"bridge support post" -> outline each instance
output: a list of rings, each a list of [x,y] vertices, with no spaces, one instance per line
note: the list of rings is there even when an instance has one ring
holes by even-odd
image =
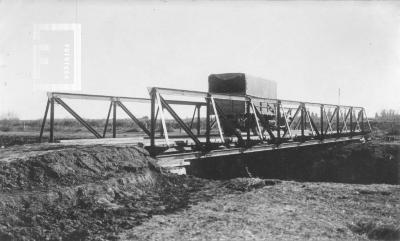
[[[200,114],[200,110],[201,106],[199,104],[197,107],[197,134],[199,137],[200,133],[200,126],[201,128],[200,123],[201,125],[200,120],[201,122]]]
[[[211,127],[210,123],[211,105],[210,106],[211,99],[211,95],[209,94],[207,94],[206,103],[206,142],[207,148],[209,147],[210,143],[210,135]]]
[[[150,144],[152,148],[155,146],[155,131],[156,119],[157,119],[155,111],[155,99],[156,97],[154,89],[153,89],[150,94],[151,96],[151,110],[150,127]]]
[[[117,109],[117,105],[115,100],[112,101],[113,105],[113,119],[112,128],[113,126],[112,130],[113,132],[112,137],[115,138],[116,138],[116,117]]]
[[[50,133],[49,142],[54,142],[54,97],[51,97],[50,100]]]
[[[281,128],[280,124],[281,116],[281,110],[280,112],[281,106],[281,102],[279,99],[277,102],[277,136],[278,142],[280,142],[281,136]]]
[[[300,122],[301,128],[301,138],[303,142],[305,139],[304,131],[305,127],[305,104],[303,103],[301,103],[301,118]]]
[[[354,135],[353,134],[353,107],[350,107],[350,136]]]
[[[337,108],[336,117],[336,128],[337,130],[336,129],[337,134],[337,138],[339,137],[340,133],[340,108],[339,106],[335,107]]]
[[[192,117],[190,124],[190,127],[188,128],[192,129],[194,121],[195,115],[196,117],[197,110],[197,106],[195,106]]]
[[[39,142],[41,142],[44,130],[44,128],[47,118],[47,116],[50,104],[50,100],[48,99],[46,106],[46,107],[42,123],[39,137]]]
[[[103,138],[105,138],[106,134],[109,121],[109,119],[111,112],[113,103],[111,100],[107,116],[105,125],[103,133]]]
[[[364,133],[364,128],[365,130],[364,125],[364,116],[365,112],[364,107],[361,111],[361,132]]]
[[[320,139],[323,140],[324,138],[324,105],[321,105],[320,108]]]
[[[250,127],[251,129],[250,124],[251,124],[250,121],[250,101],[246,101],[246,116],[247,114],[246,122],[248,123],[245,123],[246,127],[247,135],[247,144],[249,144],[250,140]]]

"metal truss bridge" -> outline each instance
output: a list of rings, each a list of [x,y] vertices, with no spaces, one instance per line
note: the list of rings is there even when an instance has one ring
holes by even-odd
[[[362,140],[372,131],[364,107],[325,104],[277,99],[271,99],[247,95],[229,95],[204,92],[154,87],[149,89],[150,98],[142,98],[68,93],[48,92],[48,99],[40,132],[40,140],[42,140],[44,129],[49,111],[50,116],[49,141],[54,143],[55,139],[54,119],[55,114],[54,108],[57,103],[68,112],[90,132],[98,139],[105,139],[113,143],[129,143],[142,145],[148,150],[150,154],[158,159],[162,166],[174,167],[188,165],[190,160],[204,158],[242,154],[314,145]],[[103,130],[99,132],[66,103],[65,99],[95,100],[110,102]],[[125,112],[141,130],[141,135],[129,139],[117,138],[117,108]],[[247,124],[244,129],[239,129],[232,122],[221,106],[222,101],[228,101],[245,105],[244,121],[251,124]],[[145,103],[149,105],[150,115],[149,121],[145,122],[136,117],[133,110],[129,110],[124,103],[128,102]],[[186,108],[194,108],[192,119],[184,118],[176,111],[176,106],[186,106]],[[177,135],[169,132],[167,124],[173,120],[185,133]],[[112,125],[112,139],[106,138],[108,125]],[[272,113],[272,118],[268,118],[265,113]],[[201,117],[201,109],[205,116]]]

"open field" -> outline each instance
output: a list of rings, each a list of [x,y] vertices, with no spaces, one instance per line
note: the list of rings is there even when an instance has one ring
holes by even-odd
[[[0,145],[5,147],[10,146],[34,143],[38,143],[41,124],[41,120],[0,120]],[[73,119],[55,119],[54,130],[55,141],[67,139],[88,139],[95,138],[93,134],[84,127],[77,121]],[[143,136],[147,135],[130,119],[118,119],[116,126],[116,135],[121,138]],[[86,120],[98,133],[103,134],[106,120],[101,119],[91,119]],[[168,120],[166,123],[169,135],[181,135],[184,131],[180,128],[172,120]],[[49,128],[47,123],[44,129],[42,142],[48,142],[49,136]],[[112,137],[112,126],[109,122],[106,133],[106,137]],[[161,124],[159,121],[155,127],[160,136],[162,132]],[[149,126],[148,118],[144,117],[140,119],[147,126]],[[202,130],[204,130],[204,120],[202,120]],[[187,119],[185,120],[188,124],[191,121]]]

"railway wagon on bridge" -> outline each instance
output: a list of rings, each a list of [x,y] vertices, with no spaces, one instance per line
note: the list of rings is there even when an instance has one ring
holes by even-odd
[[[253,96],[262,97],[268,99],[277,99],[277,83],[274,81],[249,75],[244,73],[225,73],[223,74],[210,74],[208,80],[209,88],[209,92],[213,94],[223,94],[245,96]],[[225,135],[230,136],[235,134],[232,131],[232,126],[239,132],[247,130],[249,128],[256,132],[256,124],[253,116],[250,112],[246,101],[220,99],[215,101],[227,119],[221,123]],[[265,120],[269,121],[273,128],[275,124],[275,113],[276,107],[274,103],[264,102],[264,107],[261,102],[256,107]]]

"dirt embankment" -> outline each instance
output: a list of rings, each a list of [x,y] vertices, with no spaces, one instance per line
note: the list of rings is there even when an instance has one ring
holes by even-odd
[[[248,191],[268,185],[275,184],[275,181],[267,181],[260,179],[246,179],[226,182],[222,181],[210,181],[193,177],[168,174],[158,166],[144,149],[126,145],[114,146],[95,145],[91,146],[69,146],[53,144],[46,145],[30,145],[8,148],[1,150],[0,154],[0,240],[117,240],[121,238],[119,234],[134,227],[139,226],[154,215],[167,215],[203,201],[207,202],[219,193],[223,195],[227,189],[231,190]],[[206,185],[214,187],[212,192],[198,192],[203,189],[209,190]]]
[[[178,176],[165,173],[143,149],[127,145],[114,145],[72,146],[57,144],[16,146],[0,150],[0,240],[142,240],[151,239],[160,240],[173,239],[180,240],[229,239],[318,240],[337,240],[400,239],[400,188],[396,185],[365,185],[305,183],[249,178],[239,178],[228,180],[209,180],[186,176]],[[238,169],[247,175],[263,174],[269,178],[274,177],[261,169],[257,172],[257,166],[248,165]],[[312,174],[304,168],[297,171],[286,171],[300,176]],[[352,155],[353,151],[340,153],[332,149],[331,154],[335,157],[346,154]],[[355,149],[357,155],[367,156],[364,150]],[[227,173],[234,173],[235,166],[230,169],[219,169]],[[385,159],[392,148],[381,151]],[[265,169],[275,168],[267,159]]]
[[[18,155],[1,155],[0,163],[0,240],[80,240],[113,239],[117,233],[124,229],[128,229],[139,224],[152,215],[167,213],[186,206],[189,195],[204,183],[198,179],[161,173],[153,161],[144,150],[135,147],[119,146],[107,146],[73,147],[60,148],[49,145],[48,150],[43,150],[34,154],[27,150],[20,149]]]

